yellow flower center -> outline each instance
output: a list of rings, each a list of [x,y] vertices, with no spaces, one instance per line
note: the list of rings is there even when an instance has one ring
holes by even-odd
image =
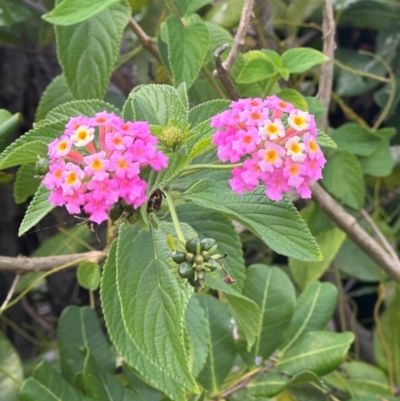
[[[77,137],[80,141],[84,141],[88,136],[88,132],[86,130],[82,129],[77,132]]]
[[[267,133],[272,134],[277,134],[279,131],[279,129],[277,125],[275,124],[269,124],[266,128]]]
[[[66,183],[69,185],[73,185],[77,180],[77,177],[75,172],[70,172],[67,177],[66,179]]]
[[[96,159],[92,161],[91,165],[93,169],[93,170],[97,170],[98,171],[102,169],[103,165],[102,161],[100,159]]]
[[[278,156],[277,151],[272,149],[272,150],[267,151],[265,154],[265,160],[269,163],[273,163],[277,160]]]
[[[316,143],[313,141],[309,141],[309,148],[312,152],[316,152],[318,148]]]
[[[293,175],[298,175],[299,171],[298,166],[296,164],[292,164],[290,167],[290,174]]]
[[[293,120],[296,125],[300,127],[302,127],[305,123],[305,119],[301,116],[295,116]]]
[[[59,151],[64,151],[67,147],[67,142],[65,141],[63,141],[59,143],[57,147]]]
[[[298,143],[293,143],[290,145],[290,149],[292,153],[296,153],[296,154],[301,152],[301,148]]]

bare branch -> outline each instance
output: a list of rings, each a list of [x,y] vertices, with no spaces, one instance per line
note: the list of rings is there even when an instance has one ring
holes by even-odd
[[[335,40],[335,32],[336,30],[333,12],[332,0],[324,0],[323,17],[323,22],[322,26],[323,30],[323,51],[326,56],[329,57],[329,61],[322,65],[317,98],[320,100],[327,110],[325,116],[321,119],[320,123],[323,127],[327,126],[328,118],[328,112],[332,90],[334,63],[334,52],[336,47]]]
[[[2,312],[5,308],[6,308],[12,297],[14,293],[15,289],[20,277],[20,274],[16,274],[6,298],[0,308],[0,316]]]
[[[214,52],[214,56],[216,64],[216,68],[217,74],[228,93],[233,100],[238,100],[240,96],[237,90],[230,77],[229,73],[223,66],[220,56],[227,48],[230,45],[225,44],[220,47]]]
[[[161,64],[161,59],[158,50],[154,45],[151,39],[135,20],[131,18],[128,23],[128,24],[130,28],[137,36],[139,40],[142,44],[144,48],[146,48]]]
[[[5,270],[12,271],[19,274],[23,274],[34,271],[46,271],[54,269],[56,267],[67,264],[72,263],[71,267],[74,266],[72,262],[77,261],[78,264],[83,260],[87,260],[98,263],[106,258],[106,253],[103,251],[92,251],[90,252],[58,256],[38,257],[24,257],[26,256],[12,257],[0,256],[0,270]]]
[[[227,58],[223,63],[223,68],[229,73],[244,43],[246,34],[249,26],[251,17],[253,13],[254,0],[245,0],[244,5],[242,11],[241,18],[236,35],[235,36],[233,44],[229,54]]]
[[[369,256],[388,274],[395,280],[400,283],[400,270],[398,258],[394,260],[391,254],[388,253],[358,224],[356,218],[348,213],[317,183],[312,183],[310,187],[312,191],[312,195],[313,199],[316,203],[335,223],[342,230]]]

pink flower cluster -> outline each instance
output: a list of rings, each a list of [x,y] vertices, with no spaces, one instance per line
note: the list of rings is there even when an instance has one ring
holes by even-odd
[[[241,194],[246,190],[253,191],[261,181],[266,186],[265,195],[271,199],[278,201],[282,199],[283,194],[294,188],[302,198],[311,198],[309,184],[311,180],[317,180],[322,178],[322,169],[327,161],[316,141],[318,133],[313,115],[296,109],[289,103],[282,100],[275,96],[271,96],[264,99],[242,99],[231,103],[231,108],[213,117],[211,121],[211,127],[218,128],[211,142],[218,147],[218,157],[223,162],[236,163],[244,159],[241,166],[233,168],[232,172],[233,178],[229,180],[232,190]]]
[[[83,210],[90,215],[89,220],[98,223],[105,221],[108,217],[107,213],[116,202],[121,198],[128,204],[136,208],[143,204],[147,199],[146,193],[147,185],[139,176],[141,168],[149,165],[157,172],[168,165],[168,158],[161,152],[156,150],[157,138],[151,135],[147,122],[125,122],[119,117],[111,113],[99,112],[93,118],[85,117],[74,117],[70,119],[62,136],[48,145],[48,154],[50,158],[49,171],[43,179],[43,183],[51,192],[49,199],[50,203],[55,206],[65,205],[70,214],[79,214]]]

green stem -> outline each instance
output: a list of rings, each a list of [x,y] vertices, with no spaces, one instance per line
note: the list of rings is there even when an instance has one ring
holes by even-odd
[[[95,309],[95,303],[94,292],[91,290],[89,290],[90,306],[93,309]]]
[[[179,239],[182,243],[185,243],[185,238],[180,227],[179,220],[174,206],[173,201],[169,193],[165,191],[164,192],[167,202],[172,219],[177,234]]]
[[[114,67],[114,71],[116,70],[122,65],[129,60],[137,55],[143,50],[143,46],[141,45],[139,45],[139,46],[127,53],[121,56],[117,63]]]
[[[268,96],[275,83],[278,81],[279,77],[279,76],[277,73],[275,76],[270,79],[265,90],[265,95],[267,95]]]
[[[244,164],[242,163],[238,163],[234,164],[199,164],[191,165],[187,167],[182,170],[182,173],[189,171],[196,170],[208,169],[219,170],[229,170],[236,167],[240,167]]]
[[[208,71],[206,67],[202,67],[202,71],[207,80],[211,85],[213,88],[217,93],[221,99],[225,99],[227,98],[225,94],[217,83],[214,79],[210,72]]]

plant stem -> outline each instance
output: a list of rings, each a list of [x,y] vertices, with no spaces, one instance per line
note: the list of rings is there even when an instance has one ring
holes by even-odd
[[[211,74],[207,69],[206,67],[202,67],[202,71],[207,80],[211,85],[215,91],[216,91],[220,98],[225,99],[227,98],[225,94],[217,83],[214,79]]]
[[[243,163],[237,163],[235,164],[214,164],[216,165],[210,164],[200,164],[192,165],[187,167],[182,170],[182,174],[184,172],[195,170],[207,169],[220,170],[229,170],[235,167],[241,167]]]
[[[174,206],[173,201],[169,193],[165,191],[164,192],[167,202],[172,219],[177,234],[179,239],[182,243],[185,243],[185,238],[180,227],[179,220]]]
[[[89,290],[90,306],[93,309],[95,309],[95,305],[94,292],[91,290]]]

